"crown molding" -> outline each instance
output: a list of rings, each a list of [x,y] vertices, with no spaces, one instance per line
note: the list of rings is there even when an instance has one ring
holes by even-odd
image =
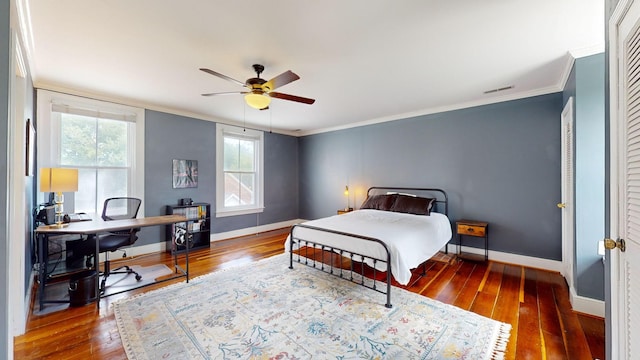
[[[249,125],[229,119],[214,117],[198,113],[171,108],[134,100],[81,90],[73,89],[58,85],[41,82],[34,82],[34,88],[46,90],[97,100],[149,110],[161,112],[207,121],[248,128],[261,131],[275,133],[297,137],[300,135],[296,132],[257,126],[253,124]]]

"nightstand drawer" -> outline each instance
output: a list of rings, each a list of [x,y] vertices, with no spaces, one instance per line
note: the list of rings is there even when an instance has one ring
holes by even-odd
[[[465,224],[458,224],[457,227],[457,233],[460,235],[468,235],[473,236],[484,237],[486,234],[486,226],[477,225]]]

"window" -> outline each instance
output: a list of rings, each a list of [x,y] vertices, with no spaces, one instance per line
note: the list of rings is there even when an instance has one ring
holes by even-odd
[[[222,124],[216,124],[216,167],[217,171],[216,182],[216,214],[218,217],[263,212],[263,133],[259,131],[240,128]]]
[[[100,215],[105,199],[116,196],[130,196],[142,198],[144,193],[143,181],[144,177],[144,115],[143,110],[74,96],[38,90],[38,141],[39,167],[62,167],[77,168],[79,176],[78,191],[73,194],[73,211]]]

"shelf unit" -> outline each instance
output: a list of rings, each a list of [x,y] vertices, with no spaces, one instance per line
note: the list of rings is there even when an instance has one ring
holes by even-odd
[[[184,252],[188,243],[190,250],[196,249],[209,248],[210,244],[211,218],[210,219],[211,211],[210,204],[206,203],[193,203],[190,205],[167,205],[166,210],[168,215],[176,214],[183,215],[187,218],[187,222],[184,222],[168,225],[166,229],[166,250],[172,254]],[[189,240],[185,241],[187,225],[189,230]]]

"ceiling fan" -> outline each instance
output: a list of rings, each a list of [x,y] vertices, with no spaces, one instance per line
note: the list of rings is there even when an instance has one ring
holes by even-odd
[[[271,98],[275,98],[309,104],[313,104],[316,100],[308,98],[272,91],[278,88],[299,79],[298,75],[289,70],[267,81],[267,80],[260,78],[260,74],[264,71],[264,66],[259,64],[254,64],[253,67],[256,73],[256,77],[247,79],[244,83],[227,76],[206,68],[200,68],[200,70],[207,73],[238,84],[247,88],[247,91],[212,93],[201,94],[204,96],[209,96],[235,94],[245,94],[245,100],[248,105],[256,109],[263,110],[267,109],[270,103]]]

